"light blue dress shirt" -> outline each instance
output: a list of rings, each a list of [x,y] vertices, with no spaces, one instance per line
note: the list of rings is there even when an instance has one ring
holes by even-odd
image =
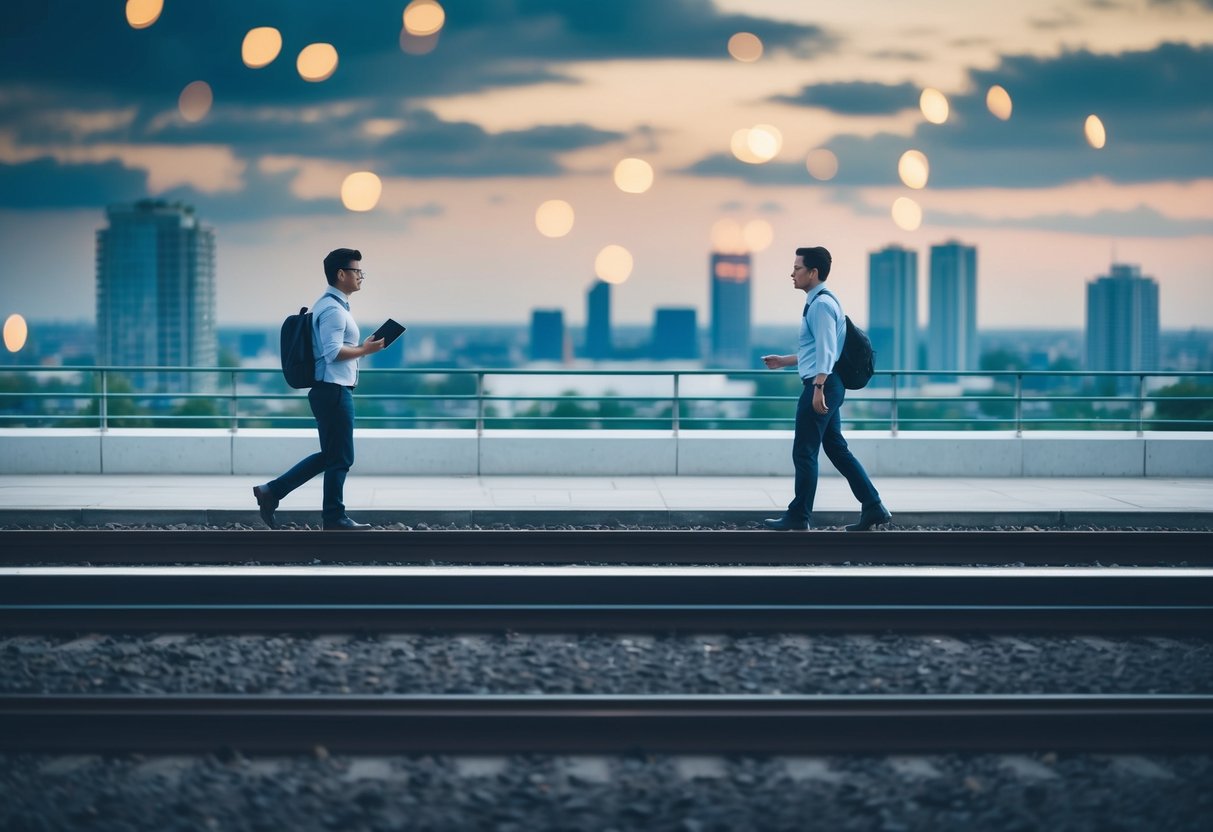
[[[812,380],[819,374],[831,374],[846,336],[845,316],[837,300],[832,293],[826,292],[824,283],[807,292],[805,310],[801,316],[797,356],[798,372],[802,379]]]
[[[331,285],[313,307],[313,350],[316,361],[316,380],[352,387],[356,385],[358,373],[358,359],[337,360],[337,355],[343,346],[357,346],[360,342],[360,331],[349,309],[348,297]]]

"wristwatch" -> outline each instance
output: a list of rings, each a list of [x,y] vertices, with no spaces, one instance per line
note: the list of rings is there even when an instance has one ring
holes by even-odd
[[[813,383],[813,387],[820,389],[824,389],[824,383]]]

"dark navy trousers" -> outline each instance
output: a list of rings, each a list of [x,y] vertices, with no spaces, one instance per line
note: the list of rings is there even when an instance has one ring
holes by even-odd
[[[841,379],[834,373],[826,378],[824,390],[826,404],[829,409],[825,415],[819,414],[812,407],[814,389],[811,384],[805,385],[798,403],[792,457],[795,470],[795,495],[787,510],[787,517],[794,521],[808,521],[812,513],[817,487],[819,469],[818,458],[822,447],[833,465],[847,480],[855,497],[864,508],[873,507],[880,502],[880,497],[863,467],[850,451],[841,431],[840,411],[846,391]]]
[[[343,489],[347,474],[354,461],[353,431],[354,423],[354,411],[351,388],[326,382],[318,382],[309,390],[308,399],[317,424],[321,450],[301,460],[283,475],[267,484],[268,489],[278,500],[319,474],[324,473],[322,513],[324,522],[332,522],[345,516]]]

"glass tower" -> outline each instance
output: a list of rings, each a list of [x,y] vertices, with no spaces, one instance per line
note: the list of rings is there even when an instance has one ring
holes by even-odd
[[[1112,264],[1109,275],[1095,279],[1086,285],[1086,368],[1098,371],[1146,371],[1159,369],[1159,287],[1154,278],[1143,276],[1138,265]]]
[[[952,241],[930,248],[929,324],[927,347],[928,370],[963,371],[979,369],[979,359],[977,333],[977,291],[976,248]]]
[[[750,365],[751,335],[751,295],[750,284],[752,264],[751,254],[735,254],[713,253],[710,259],[711,279],[711,341],[712,359],[721,367],[745,367]]]
[[[610,313],[611,285],[603,281],[596,281],[587,293],[587,321],[585,351],[585,357],[592,360],[605,360],[611,358],[613,350],[612,343]]]
[[[917,282],[918,269],[917,252],[895,245],[891,245],[869,254],[869,310],[868,333],[876,353],[876,369],[881,370],[909,371],[917,369]]]
[[[541,310],[543,309],[532,310],[530,334],[530,357],[532,361],[562,361],[564,357],[564,341],[565,337],[563,311],[558,309]]]
[[[657,360],[676,359],[695,359],[699,358],[697,319],[697,314],[695,308],[659,308],[655,310],[652,343],[652,357]]]
[[[191,206],[144,199],[131,205],[117,205],[107,208],[108,227],[98,230],[96,239],[97,299],[97,363],[124,366],[216,366],[218,357],[215,327],[215,243],[213,230],[200,225]],[[165,380],[170,387],[187,387],[185,378]],[[147,383],[136,374],[136,385]]]

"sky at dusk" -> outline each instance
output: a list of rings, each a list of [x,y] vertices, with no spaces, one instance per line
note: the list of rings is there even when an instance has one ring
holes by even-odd
[[[154,23],[135,29],[123,0],[11,0],[0,17],[0,318],[91,319],[94,313],[95,238],[108,204],[150,197],[188,202],[216,233],[219,325],[274,323],[324,290],[321,258],[338,245],[362,249],[368,280],[353,302],[360,321],[392,316],[414,328],[428,322],[526,322],[533,307],[563,308],[568,322],[580,325],[600,250],[619,245],[632,254],[633,270],[614,292],[615,321],[646,324],[656,306],[694,306],[708,323],[708,257],[714,245],[737,246],[744,227],[754,254],[753,316],[756,323],[794,323],[803,301],[788,277],[796,246],[825,244],[835,256],[830,285],[859,324],[867,321],[867,254],[892,242],[920,251],[920,315],[924,324],[929,245],[954,239],[978,246],[980,327],[1082,327],[1085,283],[1117,261],[1137,264],[1160,283],[1162,327],[1213,327],[1213,0],[853,0],[844,4],[788,0],[440,0],[446,18],[436,36],[401,34],[406,0],[165,1]],[[282,50],[267,66],[252,69],[242,58],[242,41],[256,26],[278,29]],[[347,175],[374,172],[383,190],[371,211],[349,211],[340,196]],[[296,68],[301,49],[329,43],[339,58],[330,78],[309,83]],[[774,127],[778,145],[762,145],[763,163],[747,163],[733,152],[737,133],[758,125]],[[536,226],[536,210],[547,200],[572,206],[573,224],[563,236],[547,237]],[[640,194],[618,188],[612,172],[627,157],[649,164],[653,183]],[[899,176],[899,158],[913,149],[930,162],[926,187],[912,189]],[[899,227],[890,210],[898,199],[913,199],[923,214],[918,228]],[[927,87],[947,97],[948,119],[933,124],[919,103]],[[731,57],[729,38],[744,31],[763,47],[756,61]],[[996,84],[1010,97],[1010,118],[996,116],[986,98]],[[1103,124],[1107,143],[1096,149],[1083,132],[1090,114]],[[805,163],[831,156],[838,168],[830,178]],[[212,104],[182,92],[205,81]]]

